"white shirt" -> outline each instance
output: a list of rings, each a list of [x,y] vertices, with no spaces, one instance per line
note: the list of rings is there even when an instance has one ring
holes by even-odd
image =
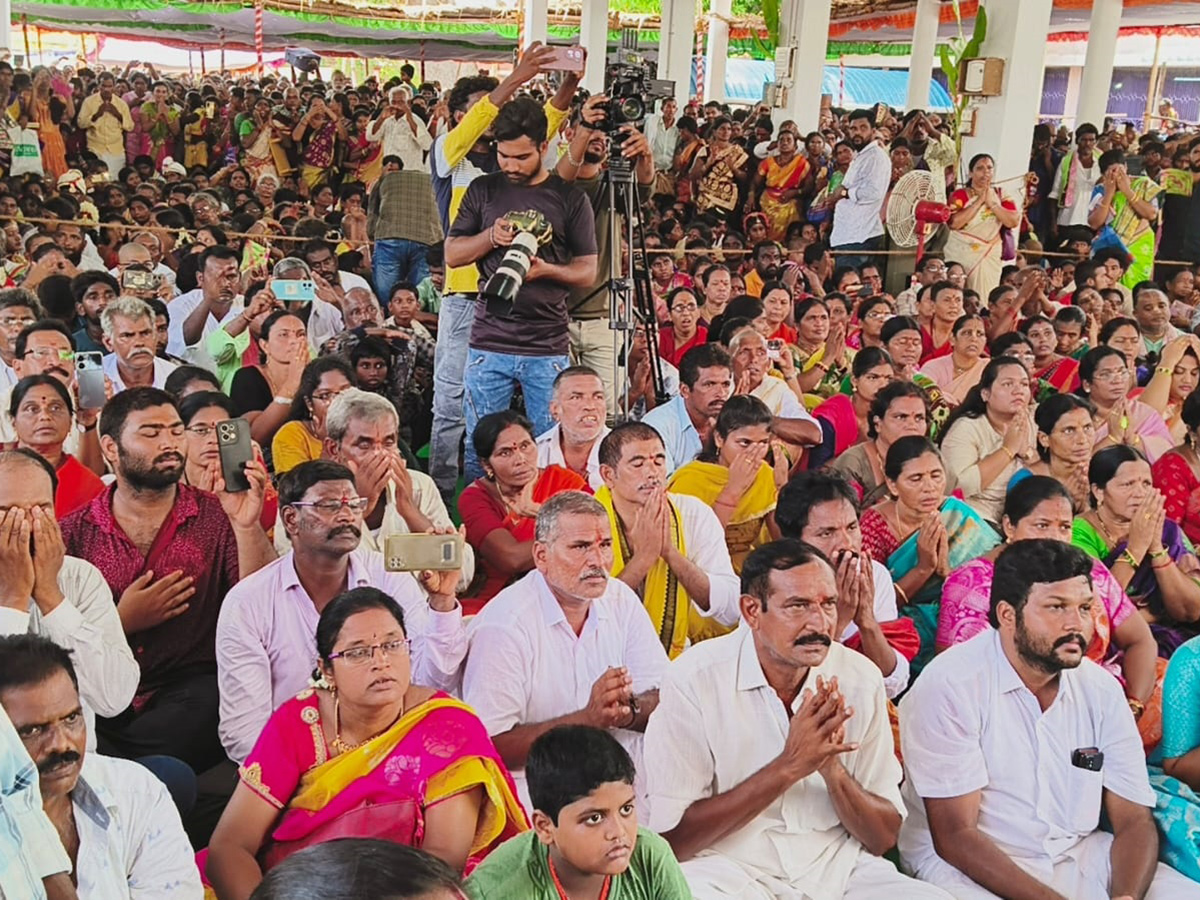
[[[667,497],[679,512],[687,558],[705,572],[709,579],[709,609],[701,612],[726,626],[736,625],[740,619],[740,581],[732,566],[725,538],[725,531],[714,511],[699,498],[670,492]]]
[[[763,673],[750,629],[744,624],[733,633],[695,645],[671,663],[660,689],[660,704],[650,718],[645,735],[643,763],[651,796],[648,828],[661,833],[675,828],[693,803],[731,790],[781,755],[789,729],[789,715]],[[715,843],[706,851],[731,858],[742,867],[795,888],[801,897],[826,898],[841,897],[853,868],[866,851],[841,822],[821,775],[814,773],[793,785],[750,822]],[[899,788],[901,770],[895,754],[881,674],[867,658],[834,642],[822,664],[808,671],[806,686],[812,689],[818,677],[837,677],[839,689],[855,713],[845,724],[847,742],[858,742],[859,748],[838,758],[862,788],[889,801],[903,817],[905,811]],[[793,712],[802,703],[803,691],[793,704]]]
[[[836,204],[830,242],[835,249],[843,245],[860,243],[884,233],[880,212],[889,187],[892,169],[889,153],[875,141],[871,141],[866,147],[859,151],[847,170],[842,185],[849,194]]]
[[[424,163],[424,153],[428,151],[432,145],[432,140],[427,127],[417,115],[410,113],[409,116],[401,116],[398,120],[393,114],[376,120],[368,126],[367,137],[368,141],[374,143],[382,142],[381,158],[391,155],[399,156],[403,163],[403,169],[410,171],[427,171],[428,167]],[[410,117],[416,129],[409,122]]]
[[[317,659],[315,637],[319,614],[297,575],[291,552],[240,581],[225,597],[217,622],[216,655],[220,690],[220,738],[231,759],[241,763],[251,751],[273,710],[308,686]],[[406,636],[412,641],[412,681],[447,691],[454,690],[468,645],[460,606],[446,613],[429,608],[427,598],[411,574],[385,572],[383,555],[359,548],[350,554],[346,589],[372,585],[394,598],[404,611]]]
[[[648,117],[646,125],[646,136],[650,145],[655,167],[659,171],[668,173],[672,171],[675,153],[678,142],[678,131],[677,122],[669,127],[664,127],[662,115],[658,114]]]
[[[899,848],[906,863],[920,876],[923,867],[945,863],[936,854],[921,798],[950,798],[981,791],[978,826],[1000,849],[1045,883],[1052,881],[1053,867],[1081,840],[1098,829],[1103,789],[1139,805],[1154,808],[1156,798],[1149,784],[1142,742],[1118,681],[1087,658],[1076,668],[1062,671],[1058,694],[1044,713],[1003,652],[998,630],[990,630],[944,651],[928,665],[900,706],[901,743],[906,773],[904,792],[911,814],[900,833]],[[1093,772],[1071,765],[1073,750],[1097,746],[1104,754],[1102,772]]]
[[[0,360],[0,386],[6,387],[11,389],[19,380],[14,368],[5,361]]]
[[[110,353],[105,355],[102,361],[102,369],[112,382],[114,394],[126,390],[126,385],[121,378],[115,353]],[[154,361],[154,371],[153,386],[160,389],[164,388],[167,377],[177,368],[176,364],[155,356]]]
[[[184,322],[203,302],[203,289],[197,288],[172,299],[168,305],[169,316],[167,352],[215,373],[218,367],[205,346],[207,337],[214,331],[241,315],[245,308],[244,296],[239,295],[234,299],[228,312],[219,321],[210,311],[204,324],[200,338],[195,344],[187,344],[184,338]]]
[[[462,695],[494,737],[520,725],[533,724],[577,712],[587,706],[593,684],[611,667],[627,667],[635,695],[658,687],[669,661],[638,596],[620,580],[610,578],[604,594],[592,602],[581,634],[576,636],[542,574],[535,570],[497,594],[472,621],[469,630],[470,647],[464,671]],[[628,749],[640,775],[642,735],[616,728],[612,734]],[[523,769],[511,771],[526,809],[532,809]]]
[[[344,292],[357,288],[368,290],[374,297],[374,292],[368,282],[363,277],[352,272],[338,270],[338,274],[340,286]]]
[[[147,769],[135,762],[89,753],[85,756],[78,782],[71,795],[79,845],[75,872],[80,900],[145,900],[170,897],[179,900],[202,900],[204,893],[194,855],[176,808],[165,786]]]
[[[328,340],[346,330],[342,314],[336,306],[318,298],[311,302],[312,309],[306,327],[308,342],[314,356],[320,355],[321,349]]]
[[[557,423],[536,439],[539,469],[551,464],[569,469],[565,462],[561,444],[561,427]],[[601,442],[611,429],[603,425],[601,430],[592,445],[587,462],[587,480],[593,491],[598,490],[604,483],[599,471],[599,450]]]
[[[424,473],[413,469],[407,469],[412,482],[413,499],[419,511],[437,528],[455,527],[433,479]],[[386,535],[411,533],[408,524],[398,511],[395,484],[390,480],[386,488],[387,494],[384,513],[379,529],[364,528],[359,548],[379,553],[384,553]],[[462,565],[458,590],[461,594],[469,587],[474,577],[475,567],[474,550],[469,543],[464,542]],[[290,551],[292,546],[282,522],[281,512],[277,512],[273,540],[275,548],[280,556]]]
[[[0,705],[0,897],[12,900],[45,900],[43,878],[71,871],[72,867],[56,829],[43,811],[38,772],[4,709]]]
[[[1059,210],[1058,224],[1064,226],[1087,225],[1093,190],[1100,177],[1099,162],[1099,154],[1094,154],[1092,166],[1084,169],[1081,164],[1077,172],[1074,188],[1073,202],[1070,206],[1064,205]],[[1049,197],[1062,202],[1061,188],[1064,178],[1056,173],[1056,177],[1049,193]],[[1073,167],[1078,158],[1078,151],[1074,150],[1060,162],[1060,173],[1063,166]]]
[[[815,420],[784,381],[771,375],[766,375],[758,387],[751,391],[751,395],[763,401],[774,416],[785,418],[805,420],[817,424]]]
[[[0,635],[37,634],[48,638],[72,653],[88,730],[88,750],[95,747],[95,713],[111,718],[124,711],[132,701],[140,679],[140,670],[127,641],[110,588],[100,571],[89,561],[65,555],[56,581],[64,599],[51,613],[43,615],[36,603],[30,600],[27,611],[0,606]]]
[[[701,452],[702,444],[698,432],[687,411],[685,400],[680,396],[675,396],[665,404],[660,405],[645,413],[641,421],[655,429],[663,440],[667,458],[667,472],[668,478],[677,469],[690,462]]]
[[[870,557],[872,567],[874,590],[873,610],[876,621],[881,623],[894,621],[898,616],[894,582],[887,567]],[[908,687],[910,668],[909,660],[901,653],[893,648],[896,664],[892,672],[884,678],[885,691],[889,699],[894,699]],[[840,642],[844,643],[859,632],[858,626],[852,620],[839,638]]]

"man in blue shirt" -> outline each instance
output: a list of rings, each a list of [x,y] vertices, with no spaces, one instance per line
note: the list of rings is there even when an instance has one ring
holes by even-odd
[[[697,345],[686,352],[680,360],[679,373],[680,381],[679,396],[647,413],[641,420],[656,429],[662,438],[666,449],[668,475],[695,458],[700,451],[722,408],[733,392],[732,364],[728,353],[717,343]]]

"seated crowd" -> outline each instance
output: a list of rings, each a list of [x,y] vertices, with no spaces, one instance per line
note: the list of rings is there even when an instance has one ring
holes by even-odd
[[[1081,125],[1063,186],[1023,210],[993,186],[990,156],[971,160],[947,230],[909,273],[882,264],[880,210],[893,183],[912,169],[953,177],[937,117],[832,113],[811,136],[708,104],[676,119],[673,100],[640,129],[605,137],[603,97],[578,101],[572,74],[552,93],[540,82],[553,54],[534,45],[505,79],[466,77],[442,98],[433,85],[259,81],[206,80],[202,93],[140,78],[136,122],[112,72],[81,79],[75,145],[43,147],[48,176],[0,179],[7,284],[0,291],[0,888],[0,898],[284,900],[301,896],[511,900],[922,900],[1182,900],[1200,895],[1200,344],[1195,268],[1154,264],[1154,225],[1185,227],[1158,180],[1127,174],[1122,140]],[[645,309],[616,343],[609,327],[613,228],[602,187],[610,139],[628,159],[646,212]],[[49,103],[44,70],[15,83],[22,118]],[[532,238],[539,247],[522,282],[505,284],[505,251]],[[414,564],[392,548],[427,534],[450,554]],[[1025,226],[1026,244],[1006,268],[998,232]],[[117,176],[112,182],[49,169],[59,158]],[[1039,128],[1031,166],[1058,162]],[[1034,255],[1053,235],[1077,257]]]

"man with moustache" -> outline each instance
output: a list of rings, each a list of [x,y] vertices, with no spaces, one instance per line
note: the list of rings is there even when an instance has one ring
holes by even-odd
[[[101,314],[105,346],[110,352],[103,358],[102,365],[106,377],[112,381],[114,394],[130,387],[149,386],[162,389],[168,376],[175,370],[176,365],[157,356],[157,332],[154,312],[146,302],[137,298],[124,296],[109,304]]]
[[[588,725],[609,730],[629,752],[640,774],[642,732],[658,702],[658,687],[668,659],[634,591],[620,580],[609,576],[615,546],[604,506],[582,492],[568,491],[553,495],[538,511],[533,550],[534,571],[497,594],[473,620],[463,680],[463,699],[478,713],[515,780],[523,804],[532,809],[523,769],[531,746],[542,734],[559,725]],[[634,783],[638,797],[645,795],[640,778]]]
[[[582,476],[593,490],[599,489],[604,483],[600,475],[599,450],[601,441],[610,430],[605,423],[606,397],[602,376],[587,365],[579,365],[563,370],[554,381],[550,412],[556,424],[536,439],[539,469],[551,464],[567,468]]]
[[[360,545],[364,529],[363,513],[370,500],[358,495],[354,472],[339,463],[321,460],[303,463],[284,474],[279,483],[280,522],[293,549],[230,589],[222,605],[216,631],[216,656],[220,687],[220,736],[228,756],[239,764],[248,756],[274,709],[306,687],[311,677],[317,625],[321,612],[335,596],[361,586],[374,586],[392,596],[404,609],[406,634],[410,640],[414,682],[447,691],[455,689],[467,646],[461,608],[454,595],[460,576],[459,570],[414,573],[385,571],[383,554]],[[426,529],[431,533],[453,533],[452,527]]]
[[[569,363],[567,298],[571,289],[594,284],[598,268],[595,222],[584,193],[543,167],[548,135],[546,113],[533,99],[513,99],[500,110],[493,125],[500,171],[475,179],[467,190],[445,243],[445,263],[452,267],[478,264],[480,291],[496,271],[519,233],[536,240],[537,251],[513,300],[481,298],[476,304],[467,357],[465,418],[467,434],[471,434],[483,416],[507,408],[518,383],[524,393],[526,413],[539,435],[553,425],[549,410],[553,380]],[[465,461],[468,480],[482,475],[478,461],[469,455]]]
[[[34,635],[0,637],[0,702],[38,771],[43,810],[54,826],[70,862],[79,900],[130,900],[150,896],[167,900],[200,900],[204,894],[193,852],[175,806],[164,785],[146,768],[133,762],[86,751],[88,731],[80,699],[78,681],[70,653],[47,638]]]
[[[740,610],[744,628],[693,647],[667,669],[657,710],[646,731],[644,753],[651,807],[649,827],[670,842],[696,900],[834,900],[873,900],[890,895],[911,900],[950,900],[943,891],[902,876],[882,855],[894,845],[905,811],[882,677],[873,662],[835,642],[839,605],[836,571],[819,549],[787,538],[764,545],[748,555],[741,572]]]
[[[159,389],[138,386],[116,394],[103,408],[99,427],[101,450],[116,482],[88,504],[60,522],[66,554],[87,559],[100,570],[117,600],[117,613],[141,670],[140,684],[131,706],[115,718],[98,720],[99,748],[106,754],[131,758],[153,755],[175,756],[200,773],[225,759],[217,734],[218,694],[214,646],[218,609],[232,586],[276,557],[259,521],[267,475],[260,462],[246,463],[250,491],[227,493],[218,470],[214,472],[216,493],[179,484],[184,471],[186,432],[172,397]]]
[[[938,655],[915,683],[900,709],[900,732],[905,771],[904,793],[910,815],[900,835],[899,848],[906,865],[922,880],[938,885],[960,900],[994,900],[998,898],[1051,900],[1172,900],[1196,896],[1196,883],[1158,861],[1158,837],[1154,820],[1155,794],[1149,784],[1142,742],[1120,685],[1085,655],[1093,633],[1092,558],[1071,544],[1041,539],[1012,543],[996,558],[989,616],[993,628]],[[1102,808],[1111,830],[1099,829]]]
[[[763,401],[774,416],[771,426],[772,434],[787,443],[798,447],[821,443],[822,439],[821,428],[797,397],[788,381],[767,375],[770,365],[766,339],[753,327],[747,326],[736,333],[730,340],[730,350],[735,388],[734,393],[752,395]],[[794,372],[790,382],[796,381]]]
[[[779,280],[782,255],[779,245],[773,241],[762,241],[754,246],[752,255],[753,269],[745,274],[745,292],[754,297],[761,297],[763,288],[765,284]]]
[[[640,420],[655,429],[662,439],[666,453],[666,473],[668,477],[678,468],[692,461],[700,452],[722,408],[733,392],[733,379],[730,356],[719,344],[711,343],[691,348],[681,357],[679,369],[679,393],[669,401],[648,411]]]
[[[840,185],[829,197],[834,204],[834,220],[829,242],[833,250],[853,254],[839,257],[839,264],[859,268],[873,258],[871,254],[883,248],[884,229],[880,213],[890,185],[892,166],[890,155],[875,138],[873,108],[851,110],[848,123],[848,139],[856,154]]]

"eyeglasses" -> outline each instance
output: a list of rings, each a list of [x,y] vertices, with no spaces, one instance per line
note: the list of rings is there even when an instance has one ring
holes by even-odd
[[[315,510],[319,513],[326,516],[335,514],[345,507],[357,512],[364,512],[370,500],[362,497],[350,498],[343,497],[339,500],[326,500],[306,502],[295,502],[290,505],[296,508],[310,508]]]
[[[28,349],[24,355],[24,359],[32,357],[41,360],[57,359],[64,362],[70,362],[74,360],[75,356],[74,351],[48,347],[42,347]]]
[[[0,328],[10,329],[16,327],[22,328],[34,323],[36,320],[32,317],[0,317]]]
[[[694,312],[698,311],[699,306],[695,303],[690,303],[686,304],[681,304],[675,305],[670,308],[670,312],[678,312],[682,313],[689,312]]]
[[[319,402],[326,403],[331,401],[350,387],[337,390],[325,390],[312,393],[312,399]]]
[[[401,655],[401,653],[408,654],[411,650],[411,641],[407,639],[398,639],[373,645],[356,647],[330,654],[328,658],[331,661],[338,658],[345,660],[347,664],[354,666],[363,665],[373,658],[376,650],[379,650],[384,658]]]
[[[1101,371],[1098,370],[1093,373],[1093,380],[1112,381],[1122,380],[1128,378],[1128,370],[1124,368],[1116,369]]]

